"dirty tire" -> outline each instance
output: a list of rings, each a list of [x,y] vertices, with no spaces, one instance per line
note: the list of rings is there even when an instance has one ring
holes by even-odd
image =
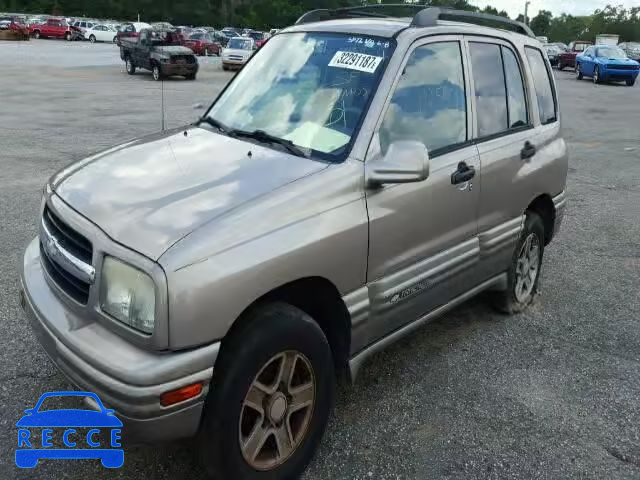
[[[198,437],[199,448],[205,468],[212,477],[219,480],[291,480],[299,478],[315,453],[327,424],[334,400],[335,375],[330,347],[324,333],[312,318],[297,308],[285,303],[273,303],[254,308],[242,321],[242,325],[224,340],[221,352],[215,366],[215,373],[205,406],[201,428]],[[297,360],[302,355],[311,369],[313,386],[312,407],[294,448],[283,462],[265,470],[251,466],[240,443],[245,426],[242,422],[248,407],[245,401],[268,365],[283,352],[294,353]],[[273,428],[267,412],[271,412],[274,404],[264,396],[262,417],[249,423],[249,432]],[[264,453],[260,448],[270,448],[268,441],[276,442],[275,437],[263,437],[269,439],[259,444],[258,453]],[[292,432],[293,412],[286,410],[284,416]],[[292,368],[289,384],[293,383],[297,366]],[[284,386],[285,382],[278,383],[277,378],[284,378],[276,373],[274,384]],[[281,448],[275,443],[279,453]]]
[[[511,264],[508,273],[508,288],[504,291],[494,292],[492,300],[493,306],[499,311],[506,314],[514,314],[524,311],[534,300],[537,294],[542,265],[545,242],[544,228],[544,224],[540,216],[536,212],[527,211],[526,216],[525,225],[514,251]],[[526,296],[518,295],[518,276],[519,262],[521,254],[526,242],[533,234],[537,239],[538,249],[537,270],[530,291]]]
[[[125,60],[126,70],[129,75],[134,75],[136,70],[136,68],[133,62],[130,57],[127,57]]]

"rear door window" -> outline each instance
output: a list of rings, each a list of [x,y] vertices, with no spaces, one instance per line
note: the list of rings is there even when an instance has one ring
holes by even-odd
[[[553,83],[550,76],[551,74],[541,51],[532,47],[526,47],[526,53],[532,73],[541,123],[544,125],[557,121],[557,101]]]
[[[508,124],[511,129],[525,126],[529,124],[525,89],[521,70],[515,53],[509,48],[502,47],[505,76],[507,90],[508,112]]]

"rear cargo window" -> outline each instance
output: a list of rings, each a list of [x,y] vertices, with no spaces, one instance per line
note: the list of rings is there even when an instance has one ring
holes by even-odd
[[[557,121],[557,103],[553,83],[550,77],[551,73],[548,68],[541,51],[531,47],[526,47],[526,52],[532,73],[541,123],[546,124]]]

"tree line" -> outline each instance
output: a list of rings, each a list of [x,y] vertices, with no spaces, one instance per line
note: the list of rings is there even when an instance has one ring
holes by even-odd
[[[0,11],[48,14],[76,17],[102,18],[120,20],[135,20],[139,16],[143,22],[167,21],[177,25],[203,25],[221,27],[230,25],[260,29],[278,28],[290,25],[305,12],[317,8],[334,8],[372,3],[402,3],[402,0],[0,0]],[[640,7],[627,8],[608,6],[588,16],[574,16],[565,14],[555,17],[548,11],[543,10],[529,21],[536,35],[548,36],[551,41],[569,42],[576,39],[594,40],[598,33],[619,33],[622,40],[640,40]],[[464,0],[428,0],[423,3],[435,6],[449,6],[459,9],[484,12],[508,17],[508,13],[489,6],[481,10]],[[404,3],[415,4],[417,0],[404,0]],[[522,13],[517,20],[524,21]]]

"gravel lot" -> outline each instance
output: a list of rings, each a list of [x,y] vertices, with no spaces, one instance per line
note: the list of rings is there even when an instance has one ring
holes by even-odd
[[[566,139],[572,152],[568,188],[570,202],[563,230],[545,254],[542,294],[530,312],[509,318],[495,314],[480,297],[368,361],[355,387],[343,390],[323,445],[306,475],[306,480],[379,478],[384,479],[627,479],[640,478],[640,155],[639,120],[640,88],[577,82],[569,72],[557,73]],[[126,451],[124,468],[106,471],[97,461],[42,461],[35,470],[22,471],[14,466],[15,422],[46,391],[69,389],[69,385],[40,349],[17,303],[18,270],[25,245],[36,234],[37,214],[42,185],[59,168],[104,147],[160,129],[160,87],[147,73],[127,77],[114,45],[94,45],[42,40],[26,44],[0,43],[3,68],[0,77],[0,457],[0,478],[63,479],[202,478],[190,442]],[[187,123],[199,115],[192,105],[209,102],[232,76],[221,71],[217,58],[207,58],[197,81],[169,80],[164,83],[167,128]]]

